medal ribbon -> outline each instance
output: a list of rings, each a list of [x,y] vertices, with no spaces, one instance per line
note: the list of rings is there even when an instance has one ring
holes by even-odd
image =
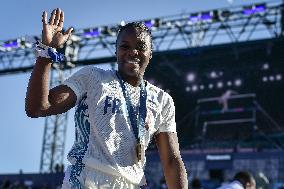
[[[137,142],[141,142],[142,137],[144,136],[145,130],[146,109],[146,105],[147,93],[144,80],[142,79],[141,78],[140,91],[140,101],[139,110],[138,112],[134,110],[136,108],[135,107],[131,102],[131,98],[128,91],[127,90],[125,85],[125,81],[123,81],[121,77],[117,71],[116,74],[119,80],[123,93],[126,103],[128,112],[129,114],[131,125]]]

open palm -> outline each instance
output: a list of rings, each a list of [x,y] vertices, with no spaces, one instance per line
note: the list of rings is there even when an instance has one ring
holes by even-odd
[[[47,22],[47,12],[45,11],[43,12],[42,17],[43,28],[42,35],[42,43],[46,45],[54,48],[58,48],[62,46],[68,39],[70,36],[73,29],[74,28],[70,28],[63,33],[62,31],[63,27],[64,19],[64,12],[58,8],[53,10],[49,20],[49,22]]]

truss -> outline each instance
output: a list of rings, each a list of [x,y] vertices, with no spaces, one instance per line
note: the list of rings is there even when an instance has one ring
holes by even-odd
[[[172,50],[180,48],[187,48],[203,46],[208,46],[223,43],[234,43],[264,38],[276,38],[283,35],[283,19],[281,15],[283,12],[283,5],[280,1],[266,2],[264,11],[251,14],[244,14],[244,7],[235,7],[228,9],[224,9],[205,11],[198,13],[187,13],[159,18],[143,20],[146,23],[152,23],[151,27],[153,39],[154,51],[157,52]],[[120,25],[109,25],[107,26],[102,26],[77,30],[64,50],[67,48],[70,56],[70,63],[77,65],[106,63],[115,61],[115,50],[116,34]],[[32,44],[24,37],[18,39],[5,41],[0,42],[0,75],[21,72],[28,72],[33,68],[34,58]],[[210,18],[203,19],[202,14],[209,15]],[[33,37],[38,39],[40,37]]]

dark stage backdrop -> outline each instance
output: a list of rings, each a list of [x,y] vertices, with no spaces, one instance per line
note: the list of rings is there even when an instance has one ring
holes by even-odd
[[[189,146],[196,138],[200,137],[201,129],[196,122],[196,118],[197,99],[216,97],[223,95],[227,90],[231,90],[239,94],[246,94],[251,93],[256,95],[256,100],[266,113],[283,128],[284,120],[284,99],[284,84],[283,80],[284,64],[284,38],[273,39],[236,43],[225,44],[214,46],[184,49],[159,53],[154,55],[152,60],[146,73],[146,79],[152,83],[162,88],[166,91],[173,97],[176,108],[176,118],[180,141],[183,147]],[[272,133],[280,130],[267,119],[263,113],[259,112],[257,120],[259,127],[270,127]],[[264,124],[267,126],[260,126]]]

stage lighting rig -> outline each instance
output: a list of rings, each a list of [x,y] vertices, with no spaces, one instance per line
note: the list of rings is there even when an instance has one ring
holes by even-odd
[[[189,20],[188,23],[191,24],[206,23],[210,23],[216,21],[220,20],[219,19],[219,14],[221,14],[220,11],[216,10],[211,10],[213,11],[205,11],[198,13],[194,13],[190,14],[189,18],[187,19]]]
[[[31,48],[32,46],[32,44],[27,42],[25,38],[23,37],[21,38],[16,39],[12,40],[9,40],[5,42],[2,45],[1,43],[1,47],[0,50],[4,52],[11,51],[15,49],[20,49]]]
[[[251,15],[259,13],[262,13],[266,11],[266,4],[264,3],[260,3],[262,4],[257,4],[250,6],[244,6],[243,9],[243,14],[246,15]]]
[[[213,12],[211,11],[207,11],[209,12],[195,13],[190,14],[189,19],[189,24],[193,24],[205,22],[211,22],[213,18]]]
[[[91,28],[89,29],[84,29],[84,31],[83,35],[87,38],[92,38],[100,36],[101,33],[100,28]]]
[[[19,40],[17,39],[13,40],[10,40],[3,43],[5,44],[0,45],[3,47],[4,51],[11,51],[12,49],[16,49],[20,47]]]
[[[145,20],[144,22],[147,27],[152,30],[154,30],[158,28],[159,26],[160,28],[161,21],[160,23],[160,19],[156,18],[156,19]]]
[[[212,22],[214,18],[214,11],[207,11],[205,12],[201,12],[200,16],[201,20],[201,21],[206,22]]]
[[[222,21],[226,20],[232,15],[231,11],[230,11],[226,9],[222,10],[219,10],[218,13],[218,19],[222,20]]]
[[[110,26],[103,26],[101,30],[101,34],[105,36],[116,36],[118,31],[118,27],[114,26],[108,27]]]

